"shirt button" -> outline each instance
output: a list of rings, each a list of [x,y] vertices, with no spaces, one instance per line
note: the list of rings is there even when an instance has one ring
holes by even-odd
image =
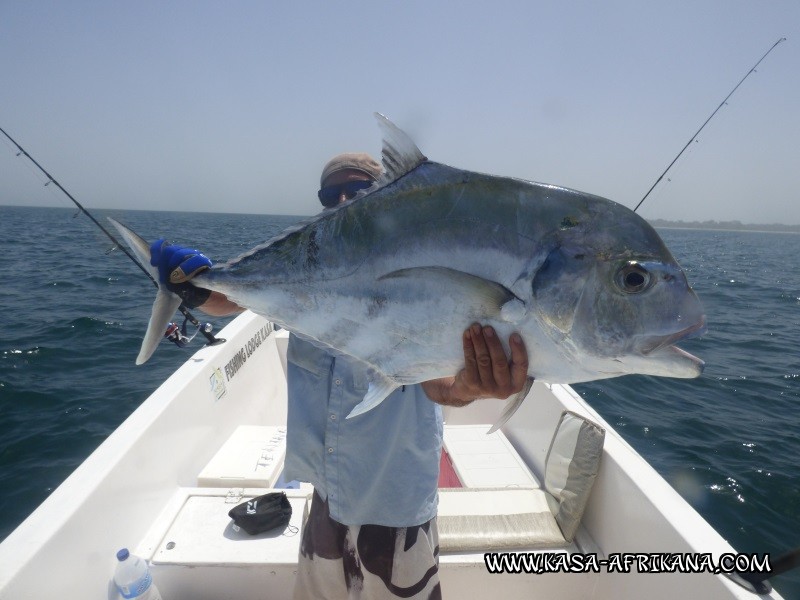
[[[334,451],[332,447],[329,447],[328,449],[328,453],[333,453],[333,451]]]
[[[330,417],[330,419],[335,421],[336,420],[336,416],[335,414],[331,414]]]
[[[340,379],[336,379],[335,382],[336,386],[341,385],[341,381]]]

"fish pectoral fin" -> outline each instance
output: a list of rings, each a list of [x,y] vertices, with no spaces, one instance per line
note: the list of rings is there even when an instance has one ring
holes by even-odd
[[[510,419],[517,410],[530,391],[534,381],[534,377],[528,377],[521,391],[508,400],[501,415],[495,424],[487,431],[487,435],[495,432]]]
[[[175,312],[181,304],[181,298],[175,294],[167,290],[165,286],[159,284],[159,288],[156,298],[154,302],[148,327],[141,346],[139,354],[136,360],[137,365],[142,364],[148,360],[155,350],[158,344],[163,337],[167,326]]]
[[[381,373],[374,372],[369,375],[368,390],[363,399],[345,418],[349,419],[369,411],[378,405],[397,388],[400,387],[395,381]]]
[[[380,277],[379,280],[405,279],[419,283],[431,284],[440,293],[458,293],[474,302],[476,311],[489,317],[498,318],[511,322],[518,320],[525,312],[525,305],[514,293],[502,284],[484,278],[451,268],[438,266],[427,266],[425,267],[413,267],[394,271]]]

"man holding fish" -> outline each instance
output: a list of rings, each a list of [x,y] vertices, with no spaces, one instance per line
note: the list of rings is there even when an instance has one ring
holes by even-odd
[[[400,387],[371,411],[349,420],[347,416],[360,404],[369,388],[367,367],[344,354],[336,354],[292,333],[288,349],[288,413],[286,478],[313,483],[315,491],[301,546],[295,598],[441,598],[438,574],[438,538],[436,530],[436,495],[442,440],[442,421],[440,405],[463,406],[479,398],[506,398],[521,391],[527,381],[528,359],[523,340],[516,332],[509,337],[510,358],[493,328],[474,324],[462,334],[464,368],[455,376]],[[197,307],[212,315],[226,315],[243,309],[222,294],[183,283],[166,283],[176,268],[189,279],[211,266],[211,262],[196,250],[168,245],[161,239],[151,246],[152,259],[169,289],[180,296],[189,308]],[[364,153],[347,153],[332,158],[322,170],[319,200],[328,210],[353,198],[380,178],[382,165]]]
[[[428,160],[404,132],[382,115],[375,114],[383,133],[382,166],[365,155],[340,155],[324,167],[319,196],[328,209],[223,265],[213,266],[198,250],[148,242],[120,223],[112,221],[142,264],[158,274],[159,290],[136,364],[149,359],[181,301],[213,311],[219,298],[250,309],[295,333],[290,345],[287,477],[313,482],[317,492],[305,531],[299,564],[297,597],[440,597],[437,572],[436,493],[442,426],[439,404],[462,405],[478,397],[511,396],[494,430],[502,425],[521,404],[534,378],[547,383],[575,383],[635,373],[682,378],[699,377],[704,362],[674,344],[705,332],[705,314],[684,273],[653,227],[633,211],[608,199],[562,187],[464,170]]]

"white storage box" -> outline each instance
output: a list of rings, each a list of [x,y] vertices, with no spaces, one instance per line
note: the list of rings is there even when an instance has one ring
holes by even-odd
[[[286,449],[286,427],[264,426],[240,426],[220,449],[198,476],[198,487],[217,487],[268,488],[273,487],[282,470]]]
[[[176,565],[189,566],[212,565],[265,565],[286,564],[295,566],[301,538],[301,530],[309,499],[307,490],[241,490],[242,496],[232,500],[227,490],[186,489],[186,496],[180,509],[158,545],[152,560],[153,565]],[[228,513],[236,505],[268,491],[281,491],[286,492],[292,507],[291,521],[286,527],[250,536],[244,530],[236,531]]]

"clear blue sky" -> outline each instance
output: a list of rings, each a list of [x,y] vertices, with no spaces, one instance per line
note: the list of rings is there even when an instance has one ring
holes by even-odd
[[[580,1],[350,2],[155,2],[8,0],[0,3],[0,124],[87,207],[291,214],[314,214],[319,208],[316,198],[320,168],[335,152],[355,150],[379,153],[380,139],[372,113],[380,110],[409,132],[429,159],[467,169],[557,184],[605,196],[632,207],[729,91],[779,37],[787,37],[718,114],[641,211],[644,216],[690,220],[716,219],[800,224],[800,2],[793,0]],[[0,146],[0,204],[69,206],[67,199],[44,188],[28,166],[4,144]]]

